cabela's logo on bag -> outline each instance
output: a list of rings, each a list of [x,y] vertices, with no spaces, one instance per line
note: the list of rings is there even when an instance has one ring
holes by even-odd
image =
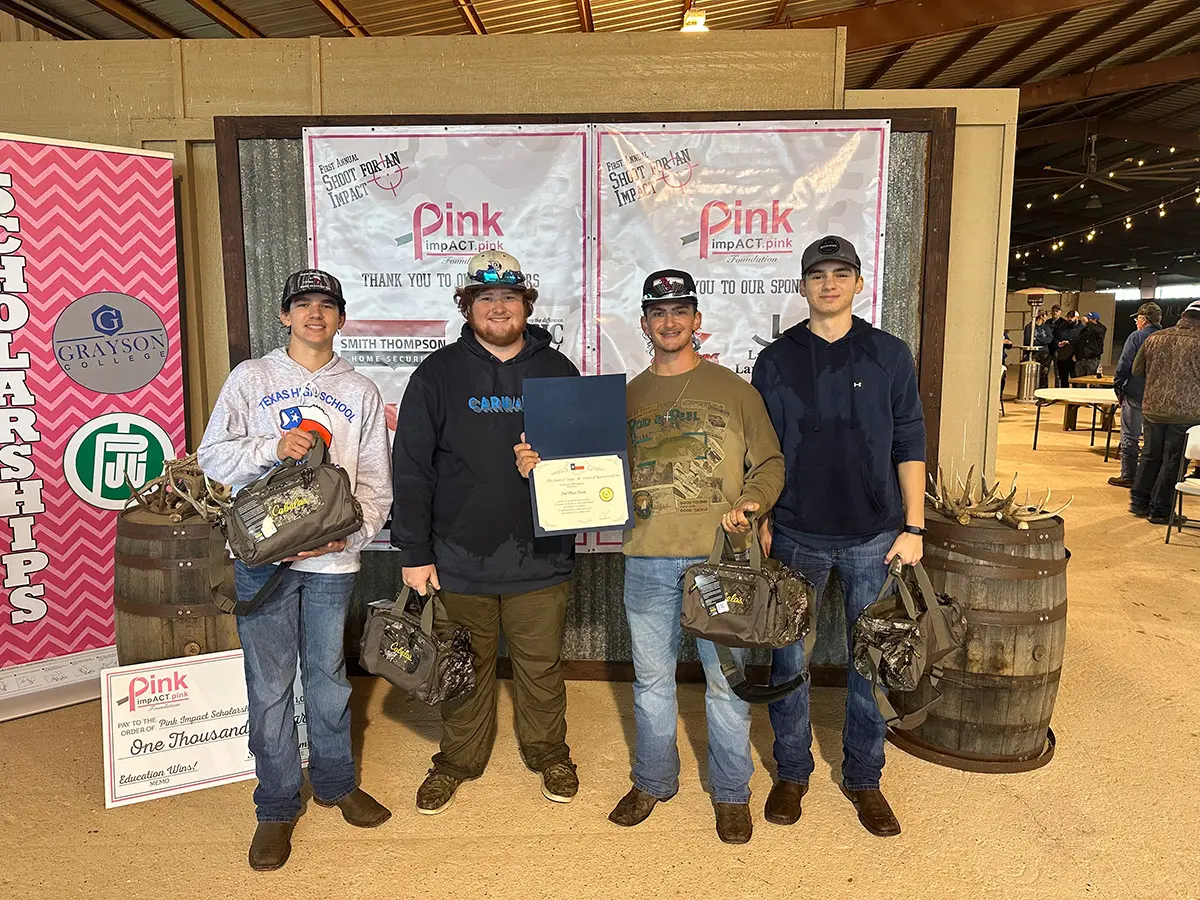
[[[161,319],[149,305],[129,295],[115,292],[97,292],[78,298],[61,313],[55,323],[52,341],[55,357],[63,371],[78,385],[101,393],[118,394],[137,390],[152,381],[164,367],[169,347],[166,329]]]
[[[701,211],[699,237],[701,259],[724,255],[767,254],[776,255],[793,253],[792,226],[788,218],[794,211],[794,207],[781,205],[780,201],[772,200],[769,207],[744,207],[742,200],[737,200],[731,205],[720,199],[705,204]]]
[[[81,499],[98,508],[114,510],[123,509],[132,495],[129,485],[138,490],[149,481],[162,474],[164,460],[174,458],[174,449],[170,438],[162,427],[147,418],[132,413],[110,413],[87,422],[76,431],[67,444],[63,459],[64,474],[71,488]]]

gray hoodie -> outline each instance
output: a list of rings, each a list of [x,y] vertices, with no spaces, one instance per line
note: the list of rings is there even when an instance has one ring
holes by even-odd
[[[243,362],[234,369],[221,390],[198,451],[200,465],[209,477],[240,489],[279,463],[275,451],[283,431],[301,427],[323,434],[329,443],[331,460],[347,471],[355,494],[363,509],[363,529],[347,539],[347,550],[292,564],[295,570],[330,574],[356,572],[360,567],[360,551],[375,537],[385,522],[392,503],[391,456],[382,401],[376,385],[335,354],[332,360],[316,372],[310,372],[280,349],[274,349],[263,358]]]

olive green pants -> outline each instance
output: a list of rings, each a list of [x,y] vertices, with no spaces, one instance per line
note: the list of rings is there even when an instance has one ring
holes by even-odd
[[[475,667],[476,689],[464,698],[442,704],[443,732],[439,752],[433,758],[434,771],[460,779],[480,777],[492,752],[497,726],[495,662],[502,628],[513,670],[516,731],[520,749],[527,766],[539,772],[556,763],[570,759],[566,738],[566,697],[561,652],[569,583],[563,583],[529,593],[482,596],[440,592],[450,621],[469,629]]]

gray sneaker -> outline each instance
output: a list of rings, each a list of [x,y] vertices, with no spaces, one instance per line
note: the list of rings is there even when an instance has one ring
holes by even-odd
[[[575,765],[568,760],[550,766],[541,772],[542,782],[542,793],[549,800],[559,803],[568,803],[577,795],[579,785]]]
[[[443,812],[451,806],[457,790],[462,782],[458,779],[445,774],[430,770],[427,776],[417,791],[416,806],[418,813],[426,815],[435,815]]]

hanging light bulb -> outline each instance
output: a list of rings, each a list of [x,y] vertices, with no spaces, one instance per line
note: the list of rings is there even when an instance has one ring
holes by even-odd
[[[1053,200],[1058,200],[1060,195],[1057,193],[1055,193],[1051,196],[1053,196]]]
[[[1031,203],[1033,202],[1027,202],[1026,205],[1026,209],[1032,209],[1033,204]]]
[[[1160,218],[1166,216],[1166,212],[1165,208],[1160,207],[1159,212],[1159,214],[1158,212]]]
[[[1018,250],[1015,254],[1014,258],[1018,260],[1022,259],[1021,258],[1021,254]]]
[[[1096,231],[1092,230],[1087,234],[1086,239],[1088,241],[1092,241],[1096,235]]]
[[[1144,166],[1145,162],[1144,160],[1140,159],[1136,162],[1139,167]]]
[[[1125,226],[1126,230],[1130,230],[1133,226],[1131,221],[1127,220],[1125,223]]]
[[[1176,147],[1173,146],[1169,148],[1169,152],[1173,154],[1176,152]]]

